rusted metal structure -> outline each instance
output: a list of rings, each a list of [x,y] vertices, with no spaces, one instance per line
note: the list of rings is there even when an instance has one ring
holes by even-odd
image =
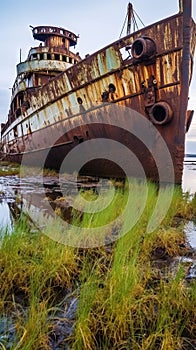
[[[141,163],[147,176],[155,181],[160,181],[156,163],[152,156],[155,151],[160,159],[165,156],[156,139],[151,141],[151,147],[147,147],[128,130],[122,130],[119,126],[124,117],[117,111],[115,117],[119,122],[118,126],[113,123],[114,109],[110,113],[110,105],[129,108],[139,113],[154,126],[164,140],[171,155],[175,177],[175,183],[181,183],[183,167],[185,134],[190,125],[193,111],[187,111],[189,86],[193,69],[193,58],[195,46],[196,26],[191,16],[191,0],[182,0],[179,13],[148,26],[124,37],[82,60],[78,54],[73,54],[69,47],[77,44],[77,36],[71,32],[62,28],[41,26],[32,28],[34,38],[45,43],[37,47],[30,49],[27,61],[17,64],[17,77],[12,90],[11,104],[7,122],[1,126],[1,145],[4,158],[16,162],[22,162],[25,158],[25,163],[32,165],[44,164],[46,167],[59,169],[66,155],[79,144],[86,141],[101,138],[118,141],[134,152]],[[104,159],[103,153],[99,158],[88,162],[80,171],[84,174],[108,177],[119,177],[124,176],[123,170],[112,161]],[[122,54],[122,50],[126,50],[126,58]],[[164,180],[170,182],[169,175]]]

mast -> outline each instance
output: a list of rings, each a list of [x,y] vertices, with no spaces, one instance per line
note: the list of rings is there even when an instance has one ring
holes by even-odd
[[[183,0],[179,0],[179,12],[182,13],[183,13]]]
[[[142,25],[145,26],[144,24],[136,12],[134,11],[133,6],[131,3],[128,3],[127,10],[127,12],[125,20],[119,37],[121,38],[126,22],[127,22],[127,26],[126,35],[128,35],[135,31],[139,29],[139,27],[137,23],[135,15],[136,15]]]
[[[127,14],[128,19],[127,20],[127,30],[126,34],[129,35],[131,32],[131,21],[133,13],[133,7],[131,3],[128,3]]]

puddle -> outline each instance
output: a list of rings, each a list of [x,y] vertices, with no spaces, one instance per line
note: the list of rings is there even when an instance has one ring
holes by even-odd
[[[16,198],[15,192],[15,188],[20,180],[15,176],[7,176],[5,177],[1,176],[0,179],[0,228],[8,229],[10,231],[12,227],[13,223],[13,217],[10,211],[10,209],[9,204],[15,202],[15,196]]]
[[[188,242],[192,248],[196,249],[196,224],[192,221],[187,222],[184,226],[184,231],[186,235]]]
[[[191,257],[182,257],[185,259],[181,262],[189,264],[189,267],[187,272],[186,279],[188,281],[195,280],[196,276],[196,224],[192,221],[190,221],[186,223],[184,227],[184,231],[186,235],[188,243],[189,243],[191,248],[192,248],[192,252]]]
[[[11,349],[14,341],[15,339],[16,328],[10,317],[4,316],[2,316],[0,319],[0,344],[2,349]],[[3,344],[6,344],[6,348],[5,347]]]
[[[108,181],[99,181],[95,179],[84,177],[75,182],[73,178],[66,179],[59,184],[57,177],[43,177],[40,175],[33,177],[29,176],[21,179],[19,176],[0,176],[0,228],[7,228],[11,230],[14,221],[20,213],[24,212],[31,219],[35,219],[35,224],[38,216],[47,214],[55,218],[55,210],[58,205],[62,209],[66,220],[69,219],[71,204],[70,205],[71,198],[75,198],[81,188],[85,188],[99,191],[102,187],[107,188],[107,183],[112,184]],[[65,199],[57,204],[55,200],[63,196]]]
[[[9,231],[12,229],[12,221],[13,223],[12,215],[11,215],[8,203],[6,201],[2,201],[1,203],[0,201],[0,220],[1,226]]]

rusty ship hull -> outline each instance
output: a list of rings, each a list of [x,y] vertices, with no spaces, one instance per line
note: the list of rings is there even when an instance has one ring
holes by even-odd
[[[78,55],[71,54],[68,47],[77,43],[74,34],[55,27],[39,27],[33,28],[34,38],[45,42],[44,46],[34,49],[28,59],[17,66],[17,79],[14,85],[10,110],[7,123],[2,125],[1,142],[3,159],[29,165],[74,171],[74,165],[66,164],[66,156],[77,147],[83,145],[83,152],[89,154],[89,141],[98,140],[112,140],[123,145],[131,151],[130,159],[125,158],[124,162],[131,162],[126,173],[123,168],[122,162],[114,161],[122,158],[122,152],[116,149],[115,157],[110,157],[110,150],[106,143],[105,155],[103,149],[95,154],[94,159],[90,156],[85,164],[81,164],[81,173],[94,176],[111,177],[138,176],[138,167],[134,165],[136,157],[144,169],[145,176],[159,182],[159,167],[165,156],[165,148],[160,145],[158,136],[144,144],[142,133],[152,138],[151,126],[156,129],[158,134],[163,139],[171,157],[174,174],[174,182],[180,184],[182,180],[184,153],[185,135],[190,125],[193,111],[187,111],[189,87],[193,69],[193,61],[196,27],[191,15],[191,0],[183,1],[183,11],[124,37],[82,60]],[[131,131],[131,125],[135,123],[138,114],[148,121],[147,129],[142,128],[140,137]],[[171,163],[164,163],[165,171],[164,182],[170,182],[170,173]],[[127,126],[127,110],[132,111]],[[51,50],[52,38],[55,43]],[[61,41],[64,45],[59,49]],[[155,160],[159,158],[159,166]]]

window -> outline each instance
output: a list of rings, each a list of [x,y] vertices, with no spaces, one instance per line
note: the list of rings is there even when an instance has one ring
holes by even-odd
[[[60,60],[60,55],[59,54],[55,54],[55,60]]]

